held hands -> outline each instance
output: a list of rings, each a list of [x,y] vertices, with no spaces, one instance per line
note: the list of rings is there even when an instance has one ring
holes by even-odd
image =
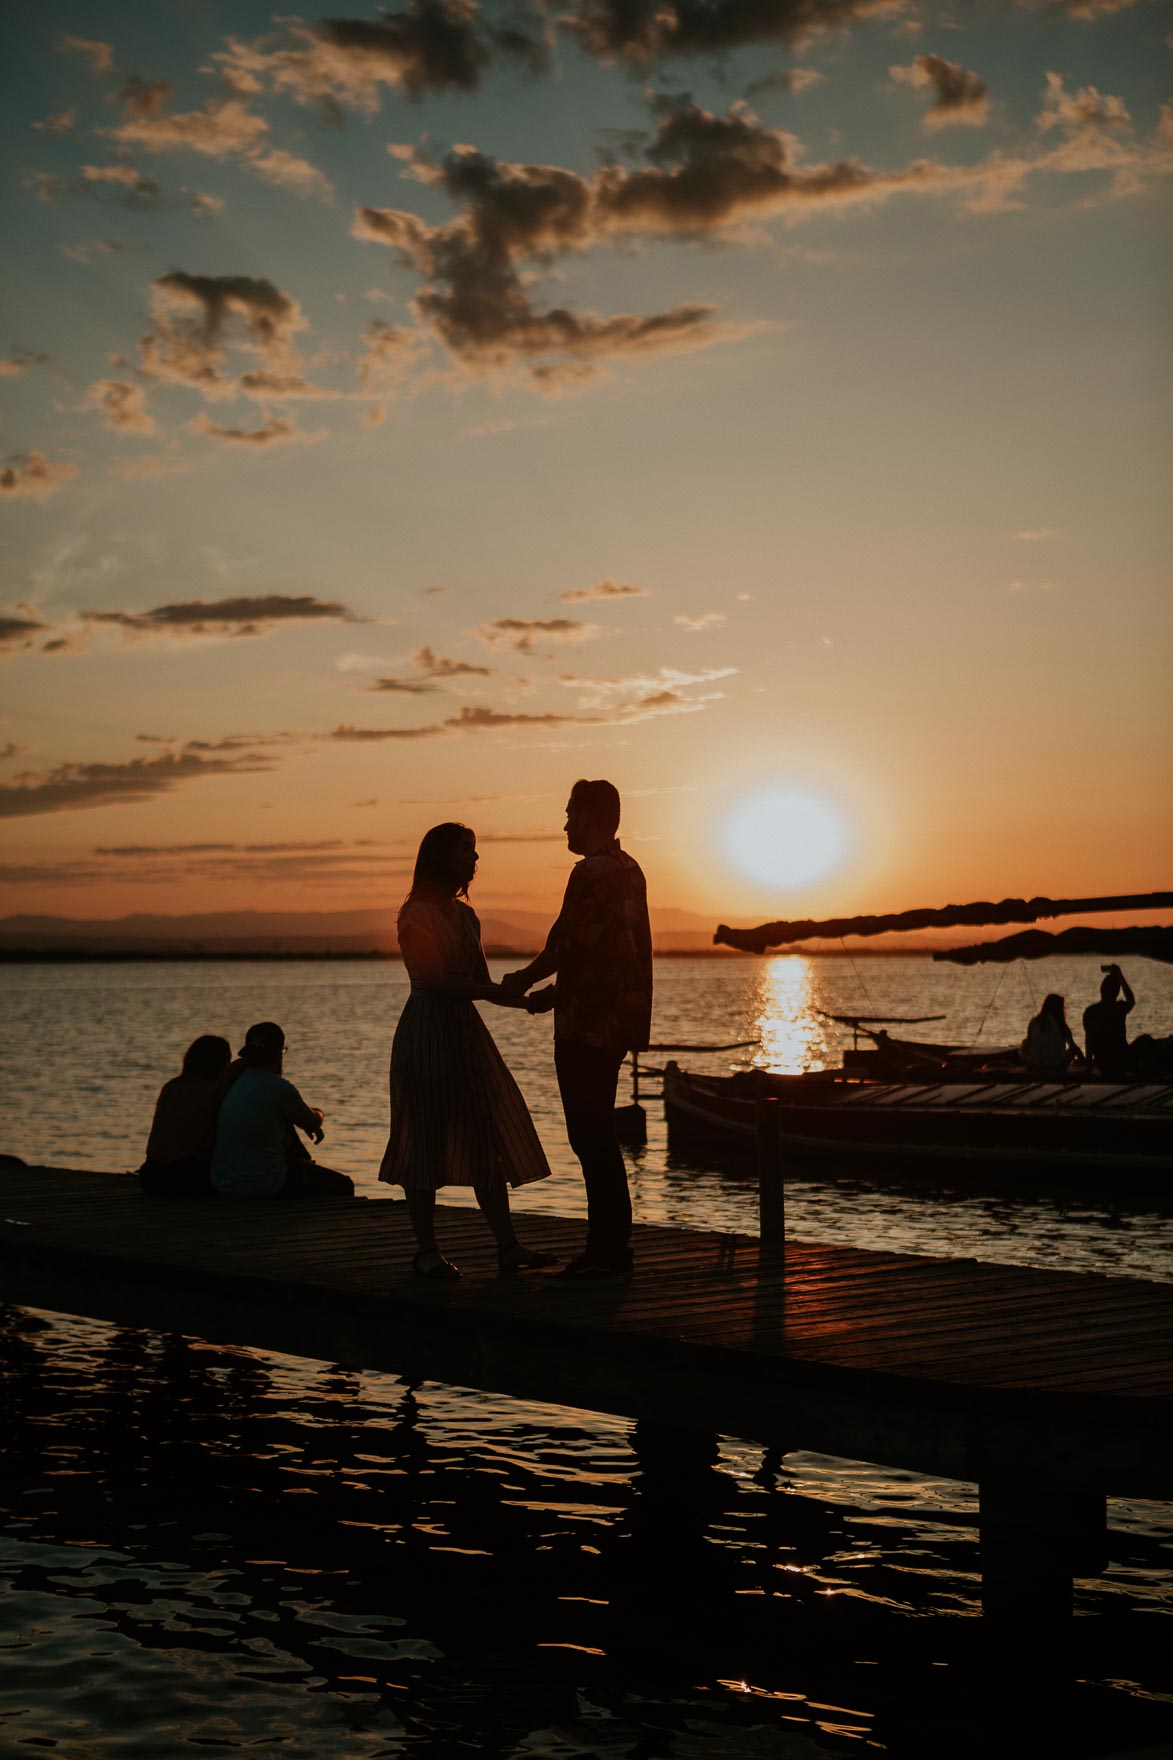
[[[525,998],[524,1005],[528,1013],[535,1015],[544,1013],[553,1009],[555,1005],[556,987],[552,985],[535,992]]]
[[[524,970],[505,974],[500,981],[500,988],[507,996],[522,997],[529,986],[529,981]]]

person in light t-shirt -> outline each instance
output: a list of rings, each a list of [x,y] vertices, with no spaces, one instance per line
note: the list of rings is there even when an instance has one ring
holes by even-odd
[[[275,1022],[260,1022],[248,1028],[235,1073],[220,1105],[210,1175],[212,1189],[228,1197],[353,1196],[353,1183],[348,1177],[316,1164],[306,1153],[295,1133],[298,1128],[318,1144],[323,1138],[323,1112],[306,1104],[297,1088],[282,1075],[285,1046],[284,1032]]]

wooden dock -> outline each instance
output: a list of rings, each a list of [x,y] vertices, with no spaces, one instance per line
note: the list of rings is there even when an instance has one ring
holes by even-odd
[[[358,1199],[294,1203],[147,1199],[132,1176],[28,1167],[0,1159],[0,1298],[9,1302],[542,1401],[754,1440],[782,1451],[805,1449],[979,1484],[984,1603],[988,1612],[1058,1613],[1070,1607],[1072,1576],[1099,1570],[1107,1495],[1173,1499],[1173,1285],[800,1243],[651,1226],[636,1229],[637,1274],[621,1287],[566,1285],[546,1273],[502,1279],[482,1221],[473,1209],[442,1207],[439,1237],[466,1275],[458,1284],[432,1284],[410,1277],[411,1233],[402,1202]],[[568,1256],[582,1245],[583,1224],[574,1218],[521,1216],[522,1236]]]

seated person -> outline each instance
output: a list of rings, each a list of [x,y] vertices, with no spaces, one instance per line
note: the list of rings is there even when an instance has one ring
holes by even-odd
[[[153,1195],[186,1195],[209,1191],[209,1168],[215,1140],[217,1107],[221,1080],[231,1057],[229,1042],[220,1036],[204,1035],[192,1042],[183,1058],[181,1074],[165,1083],[157,1099],[143,1164],[138,1173],[143,1190]]]
[[[1076,1044],[1065,1014],[1064,997],[1053,993],[1046,996],[1038,1013],[1031,1019],[1021,1049],[1022,1060],[1032,1073],[1062,1076],[1073,1061],[1083,1063],[1083,1057]]]
[[[1131,1056],[1126,1030],[1126,1018],[1135,1005],[1135,998],[1118,964],[1100,968],[1104,973],[1100,989],[1100,1001],[1088,1007],[1082,1015],[1087,1063],[1106,1077],[1124,1077],[1131,1073]]]
[[[261,1022],[249,1027],[239,1054],[240,1070],[220,1102],[211,1168],[211,1186],[222,1195],[238,1197],[353,1196],[353,1183],[348,1177],[316,1164],[306,1153],[295,1134],[295,1126],[319,1143],[323,1136],[323,1113],[307,1105],[296,1088],[282,1076],[285,1042],[282,1028],[274,1022]]]

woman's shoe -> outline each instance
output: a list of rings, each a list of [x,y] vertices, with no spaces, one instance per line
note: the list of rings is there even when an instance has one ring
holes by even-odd
[[[421,1262],[426,1258],[432,1258],[432,1251],[417,1251],[412,1260],[412,1275],[428,1280],[441,1281],[461,1280],[462,1274],[458,1267],[441,1255],[437,1257],[434,1263],[425,1267]]]
[[[518,1242],[514,1242],[510,1246],[498,1249],[498,1261],[499,1271],[503,1274],[509,1275],[523,1271],[549,1267],[559,1263],[558,1256],[548,1251],[529,1248]]]

